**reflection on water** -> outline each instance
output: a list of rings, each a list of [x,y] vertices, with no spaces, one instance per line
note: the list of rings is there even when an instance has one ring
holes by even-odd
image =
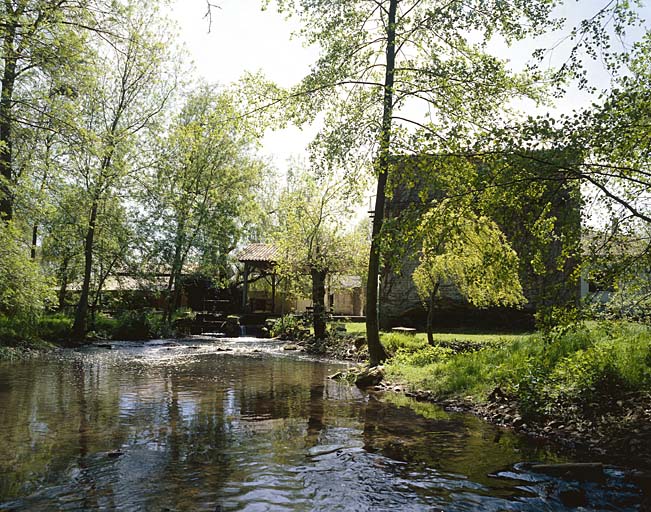
[[[579,484],[528,474],[519,463],[529,460],[554,461],[558,458],[467,415],[449,414],[429,404],[412,404],[409,399],[395,395],[378,398],[326,379],[337,367],[284,353],[276,343],[246,339],[222,343],[232,351],[223,351],[211,344],[124,346],[111,350],[92,350],[0,366],[0,510],[558,510],[565,510],[558,496]],[[579,489],[587,509],[636,510],[640,494],[612,470],[606,485],[586,484]]]

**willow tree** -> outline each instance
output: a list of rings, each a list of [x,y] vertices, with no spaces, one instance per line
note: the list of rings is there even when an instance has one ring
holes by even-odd
[[[391,172],[391,155],[451,150],[457,140],[476,131],[477,127],[492,121],[505,104],[517,96],[537,97],[536,73],[513,74],[505,61],[489,53],[488,44],[492,38],[499,38],[510,44],[558,25],[549,16],[556,1],[548,0],[277,0],[279,9],[301,18],[305,40],[321,48],[321,55],[308,76],[287,95],[300,106],[292,111],[298,120],[306,120],[306,113],[326,110],[324,127],[312,145],[314,161],[325,172],[334,167],[346,167],[353,175],[365,167],[373,170],[377,179],[368,274],[366,328],[371,365],[376,365],[387,357],[379,340],[377,307],[381,244],[387,187]]]
[[[440,296],[442,285],[451,284],[471,305],[482,308],[492,306],[516,306],[525,302],[519,278],[518,257],[497,224],[486,216],[478,214],[468,208],[460,208],[448,200],[444,200],[424,215],[418,229],[422,242],[419,264],[413,274],[413,280],[427,309],[427,334],[429,343],[434,344],[432,328],[437,300]]]

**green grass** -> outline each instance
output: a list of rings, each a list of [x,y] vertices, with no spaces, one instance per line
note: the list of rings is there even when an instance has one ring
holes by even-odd
[[[366,324],[363,322],[346,322],[344,324],[347,333],[351,334],[360,335],[365,335],[366,329]]]
[[[475,343],[492,343],[518,339],[522,337],[522,334],[504,333],[488,333],[474,332],[470,333],[449,331],[451,332],[438,332],[434,333],[435,341],[447,342],[458,341],[464,341]],[[425,332],[418,332],[414,334],[408,334],[388,332],[381,332],[380,335],[383,345],[392,352],[403,346],[423,347],[427,345],[427,336]],[[366,332],[366,326],[364,322],[345,322],[346,333],[364,335]]]
[[[481,350],[458,354],[432,347],[418,346],[418,341],[400,340],[400,345],[391,338],[389,343],[396,346],[395,356],[386,365],[389,380],[404,382],[409,388],[429,390],[439,397],[471,397],[476,400],[485,400],[489,392],[497,386],[516,397],[526,413],[545,413],[556,407],[586,407],[605,400],[613,400],[630,391],[651,390],[651,329],[643,325],[619,322],[580,324],[571,329],[559,331],[546,337],[541,334],[480,338],[487,341]]]

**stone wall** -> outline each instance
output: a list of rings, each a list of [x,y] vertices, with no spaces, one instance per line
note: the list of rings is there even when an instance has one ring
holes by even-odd
[[[442,327],[488,327],[501,328],[512,327],[529,328],[533,326],[533,314],[542,306],[568,303],[579,299],[579,283],[575,272],[577,261],[574,257],[565,258],[580,236],[580,196],[577,183],[555,179],[540,180],[540,176],[557,176],[555,164],[537,164],[530,169],[524,167],[528,160],[496,164],[502,165],[500,172],[518,172],[525,176],[531,175],[530,183],[525,179],[512,192],[520,195],[521,200],[510,203],[501,200],[498,193],[491,215],[520,257],[520,278],[527,303],[522,309],[498,308],[478,309],[469,304],[452,285],[442,285],[435,323]],[[420,242],[406,235],[401,238],[397,235],[402,252],[397,261],[386,261],[380,280],[380,324],[385,328],[398,325],[420,327],[425,325],[426,313],[411,277],[417,265]],[[400,231],[403,220],[406,231],[429,204],[446,193],[440,189],[445,186],[437,173],[437,165],[441,159],[427,156],[419,158],[411,157],[395,165],[394,174],[403,177],[402,182],[393,182],[387,205],[387,217],[393,224],[393,230]],[[534,251],[538,250],[529,231],[533,223],[543,215],[556,218],[552,234],[542,251],[542,263],[547,271],[541,274],[535,272],[532,262]],[[485,165],[472,161],[470,165]],[[527,200],[532,195],[536,200]]]

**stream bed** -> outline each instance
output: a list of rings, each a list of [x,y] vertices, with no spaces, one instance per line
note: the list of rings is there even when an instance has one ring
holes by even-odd
[[[67,350],[22,362],[0,362],[0,511],[28,510],[265,511],[339,510],[352,511],[486,511],[641,510],[642,492],[617,468],[608,468],[603,482],[579,482],[529,472],[528,462],[555,463],[572,462],[567,457],[466,414],[447,412],[432,404],[416,402],[398,393],[370,394],[327,378],[346,365],[319,361],[294,352],[284,351],[280,342],[250,338],[228,340],[195,339],[178,342],[116,343],[101,347]]]

